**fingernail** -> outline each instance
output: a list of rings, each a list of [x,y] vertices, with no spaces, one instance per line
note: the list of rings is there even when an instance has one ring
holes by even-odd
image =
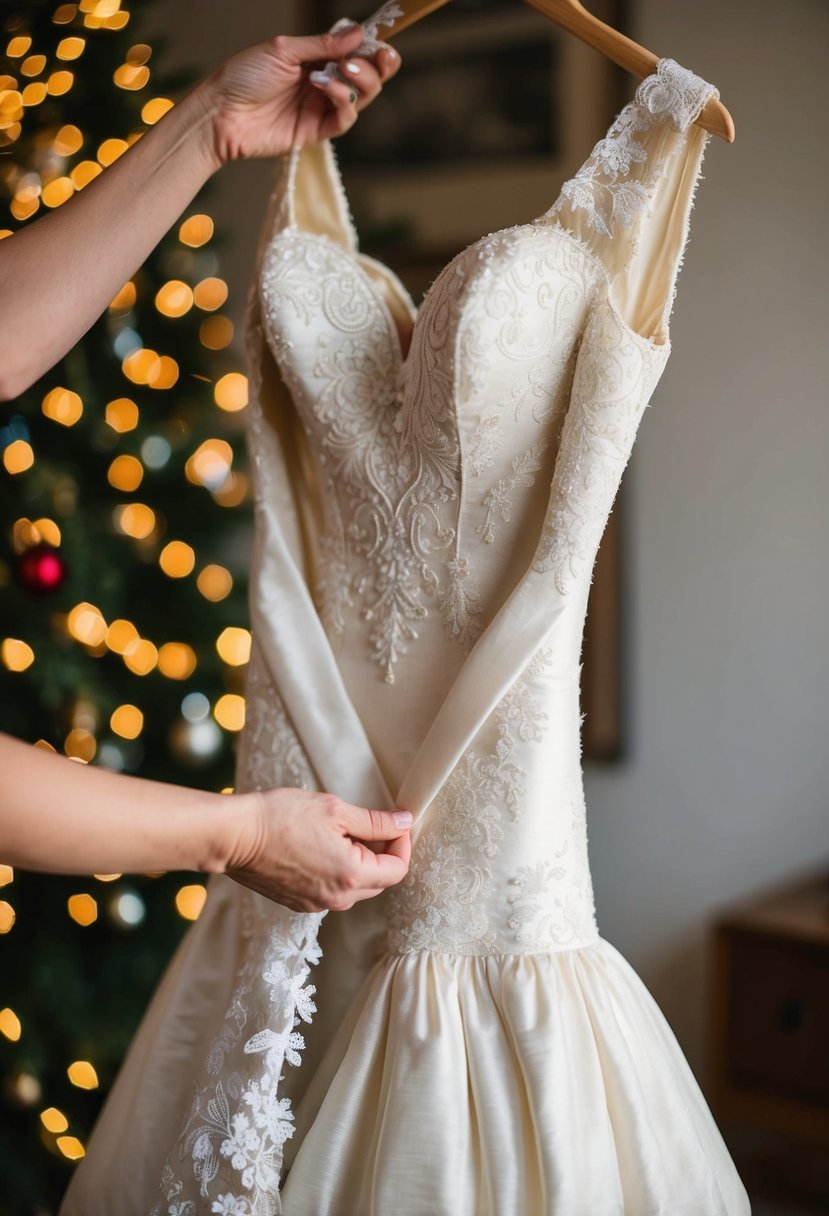
[[[361,71],[360,65],[350,61],[342,64],[341,66],[344,71],[349,73],[352,75],[359,75]]]
[[[394,47],[389,46],[385,48],[389,57],[394,60],[399,59],[399,54]]]
[[[395,810],[393,814],[395,826],[403,829],[411,827],[413,823],[413,816],[410,812],[402,810]]]

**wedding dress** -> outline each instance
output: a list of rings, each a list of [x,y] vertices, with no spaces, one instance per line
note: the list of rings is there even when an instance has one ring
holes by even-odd
[[[749,1201],[719,1130],[665,1017],[631,966],[597,930],[589,865],[581,761],[579,683],[582,634],[594,558],[640,423],[669,355],[668,321],[707,134],[692,122],[715,89],[668,58],[647,78],[546,215],[475,242],[442,271],[417,312],[395,275],[359,252],[330,144],[295,149],[279,166],[249,301],[250,446],[257,488],[251,608],[254,636],[237,788],[291,785],[330,790],[358,805],[412,809],[412,865],[403,883],[343,914],[296,915],[219,876],[211,881],[205,911],[181,944],[142,1023],[64,1202],[61,1216],[267,1216],[746,1216]]]

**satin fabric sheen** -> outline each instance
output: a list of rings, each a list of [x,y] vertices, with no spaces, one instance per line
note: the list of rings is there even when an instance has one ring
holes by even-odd
[[[61,1216],[619,1216],[747,1216],[749,1199],[705,1099],[668,1023],[644,985],[596,924],[581,766],[580,654],[593,562],[640,424],[670,355],[669,318],[707,135],[693,123],[714,87],[672,61],[662,59],[546,214],[475,242],[441,272],[418,310],[392,272],[360,253],[331,144],[308,145],[281,159],[261,239],[245,328],[251,393],[247,422],[257,501],[250,612],[254,635],[236,783],[240,790],[286,785],[329,790],[362,806],[407,806],[415,816],[411,870],[399,885],[343,914],[297,916],[221,878],[212,879],[205,911],[182,943],[144,1019],[61,1208]]]

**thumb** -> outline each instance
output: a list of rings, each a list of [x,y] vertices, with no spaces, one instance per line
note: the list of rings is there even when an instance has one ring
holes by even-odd
[[[377,840],[392,840],[404,835],[412,827],[413,817],[410,812],[403,810],[386,811],[365,809],[346,805],[342,821],[349,835],[358,840],[368,841]]]
[[[363,43],[364,35],[361,25],[356,24],[337,32],[314,36],[294,37],[280,39],[284,55],[288,62],[295,65],[331,60],[338,60],[355,51]]]

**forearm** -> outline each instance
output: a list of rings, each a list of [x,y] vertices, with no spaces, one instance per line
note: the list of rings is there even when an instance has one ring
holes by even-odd
[[[171,870],[222,871],[233,836],[232,821],[239,799],[118,774],[82,765],[0,733],[0,861],[26,869],[77,874]]]
[[[213,141],[210,83],[203,80],[120,157],[67,202],[0,243],[0,395],[4,400],[17,396],[38,379],[83,336],[166,233],[219,165]]]

